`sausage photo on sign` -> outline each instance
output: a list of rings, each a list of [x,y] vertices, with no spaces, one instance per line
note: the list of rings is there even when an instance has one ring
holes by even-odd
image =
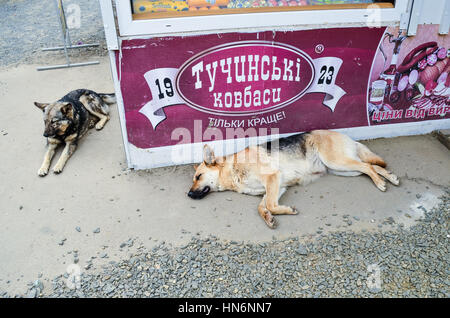
[[[398,29],[390,28],[386,29],[386,37],[390,36],[390,41],[382,41],[377,55],[374,62],[368,96],[368,113],[372,124],[383,122],[384,124],[398,122],[405,119],[410,120],[418,120],[439,119],[446,115],[446,110],[450,104],[450,82],[449,78],[450,68],[450,42],[447,37],[439,36],[436,26],[429,25],[420,27],[421,31],[417,36],[407,37],[400,32],[398,38],[392,40],[392,34],[396,34]],[[377,87],[384,87],[384,98],[373,98],[381,94],[376,92]],[[393,65],[386,69],[385,63],[391,59]],[[380,86],[383,82],[385,86]]]

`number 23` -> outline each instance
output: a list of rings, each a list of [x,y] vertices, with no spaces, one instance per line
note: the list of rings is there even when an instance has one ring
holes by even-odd
[[[321,74],[318,81],[318,84],[324,84],[324,82],[329,85],[332,83],[335,69],[334,69],[333,65],[329,67],[325,65],[321,68],[320,73]],[[328,75],[327,77],[325,76]]]

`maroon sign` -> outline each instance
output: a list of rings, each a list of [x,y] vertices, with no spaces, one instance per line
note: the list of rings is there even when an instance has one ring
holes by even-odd
[[[188,60],[180,69],[176,78],[176,85],[177,91],[186,104],[198,110],[211,114],[234,115],[234,116],[263,113],[276,110],[299,99],[311,85],[314,78],[314,67],[312,59],[299,49],[285,45],[261,41],[248,41],[226,44],[201,53]]]
[[[214,135],[216,139],[237,138],[226,136],[227,129],[256,129],[256,133],[273,129],[282,134],[319,129],[332,129],[376,126],[386,124],[449,118],[447,86],[450,63],[444,51],[450,49],[449,36],[435,36],[438,40],[414,38],[405,40],[398,57],[391,57],[394,47],[386,39],[386,28],[337,28],[327,29],[278,32],[232,33],[177,37],[123,40],[117,58],[128,141],[137,149],[146,150],[186,143],[207,142],[204,135]],[[414,60],[421,51],[415,55],[413,51],[425,42],[436,41],[433,52],[427,55],[424,69]],[[173,132],[181,128],[201,137],[183,141]],[[413,115],[424,108],[428,109],[426,114]],[[388,30],[395,35],[396,30]]]

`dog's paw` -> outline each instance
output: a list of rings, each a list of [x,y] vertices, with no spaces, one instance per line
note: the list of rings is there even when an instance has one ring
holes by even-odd
[[[272,229],[274,229],[278,226],[278,222],[277,221],[273,216],[273,215],[267,212],[266,213],[264,217],[264,220],[268,227]]]
[[[56,165],[53,169],[53,173],[55,174],[59,174],[63,171],[63,167],[58,165]]]
[[[274,229],[276,229],[278,226],[278,222],[273,216],[272,219],[269,223],[269,221],[266,221],[266,225],[267,224],[269,228]]]
[[[289,214],[293,215],[296,215],[300,212],[294,207],[291,207],[292,213]]]
[[[106,118],[102,119],[98,122],[97,123],[95,126],[96,130],[100,130],[104,128],[105,124],[108,122],[109,118],[109,116]]]
[[[386,187],[386,183],[385,181],[381,181],[376,184],[376,185],[379,190],[383,192],[384,192],[388,189]]]
[[[396,186],[398,186],[400,183],[400,179],[396,175],[391,173],[390,175],[389,173],[389,177],[388,180],[393,184]]]
[[[41,167],[38,171],[38,175],[41,177],[43,177],[47,175],[48,173],[48,168],[43,168]]]

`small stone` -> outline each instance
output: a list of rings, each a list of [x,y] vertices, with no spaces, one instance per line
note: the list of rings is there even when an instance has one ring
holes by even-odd
[[[40,280],[36,280],[33,285],[41,291],[44,289],[44,285],[43,284]]]
[[[33,289],[30,290],[27,295],[27,298],[36,298],[38,293],[37,294],[37,290],[33,288]]]
[[[77,232],[81,232],[81,228],[78,226],[75,228]]]
[[[96,228],[93,232],[95,234],[101,233],[100,232],[100,228]]]
[[[110,284],[109,284],[104,288],[104,292],[107,294],[111,294],[116,288],[114,285]]]
[[[308,255],[308,250],[303,245],[299,245],[296,250],[297,253],[304,256],[307,255]]]

